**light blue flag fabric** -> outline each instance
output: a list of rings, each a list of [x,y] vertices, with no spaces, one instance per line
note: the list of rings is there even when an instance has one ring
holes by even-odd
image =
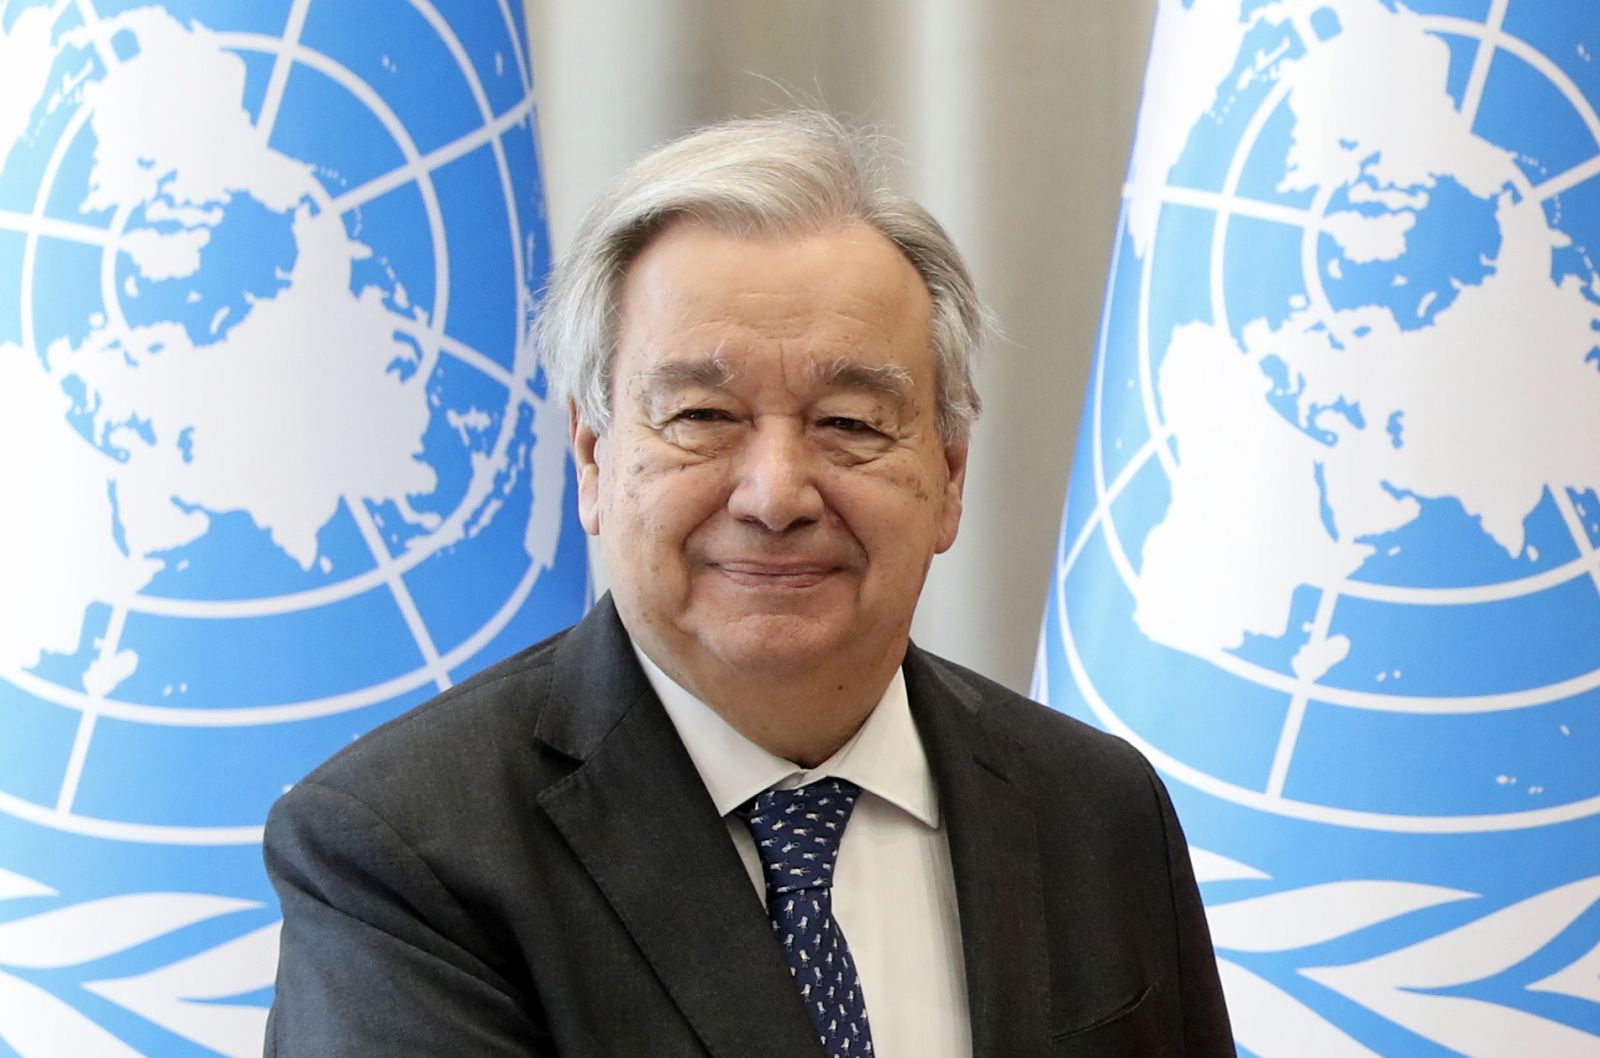
[[[1044,701],[1125,737],[1152,759],[1172,789],[1193,847],[1242,1054],[1259,1058],[1585,1057],[1600,1054],[1600,319],[1600,9],[1590,0],[1330,0],[1320,3],[1161,0],[1092,377],[1039,652],[1035,691]]]
[[[260,866],[260,829],[270,803],[310,768],[364,731],[579,617],[589,587],[560,410],[549,402],[530,339],[529,308],[549,263],[521,4],[515,0],[78,1],[0,4],[0,1056],[258,1055],[276,959],[277,908]]]

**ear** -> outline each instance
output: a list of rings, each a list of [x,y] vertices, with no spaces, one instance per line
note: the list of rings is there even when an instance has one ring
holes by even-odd
[[[965,438],[945,445],[944,452],[947,473],[939,531],[935,546],[935,554],[946,552],[956,540],[962,509],[965,476],[968,462],[969,442]]]
[[[600,532],[600,471],[599,466],[601,437],[588,423],[570,398],[567,403],[571,448],[575,462],[578,486],[578,502],[580,522],[588,534],[598,536]]]

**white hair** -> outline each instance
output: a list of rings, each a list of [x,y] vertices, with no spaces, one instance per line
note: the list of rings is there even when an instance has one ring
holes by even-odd
[[[627,270],[652,237],[676,220],[689,219],[741,235],[760,236],[826,230],[853,222],[869,225],[896,245],[920,275],[932,300],[931,343],[935,363],[938,431],[947,443],[965,439],[981,408],[972,380],[974,360],[988,339],[989,319],[958,251],[940,224],[920,205],[886,185],[878,137],[815,110],[801,110],[707,126],[650,152],[618,176],[582,220],[570,251],[551,273],[538,322],[539,346],[553,395],[574,401],[580,416],[598,433],[608,428],[620,289]]]

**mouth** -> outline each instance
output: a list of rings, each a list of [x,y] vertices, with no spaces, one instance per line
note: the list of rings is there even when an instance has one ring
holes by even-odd
[[[842,570],[839,566],[811,561],[803,562],[786,562],[737,560],[711,563],[711,568],[736,584],[746,587],[797,590],[816,586]]]

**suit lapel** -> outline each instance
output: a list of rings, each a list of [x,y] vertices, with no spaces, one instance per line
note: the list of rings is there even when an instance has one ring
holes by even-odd
[[[1019,780],[1017,754],[1004,735],[985,722],[977,693],[948,677],[913,646],[904,666],[911,705],[939,793],[941,813],[949,836],[967,978],[973,1049],[975,1055],[1044,1055],[1049,1033],[1050,978],[1041,863],[1034,821]]]
[[[752,1054],[802,1055],[817,1052],[816,1036],[773,938],[769,921],[697,771],[637,663],[608,597],[561,645],[550,695],[537,735],[554,748],[584,762],[571,776],[540,794],[539,801],[614,909],[673,1000],[711,1053],[722,1058],[744,1058]]]

